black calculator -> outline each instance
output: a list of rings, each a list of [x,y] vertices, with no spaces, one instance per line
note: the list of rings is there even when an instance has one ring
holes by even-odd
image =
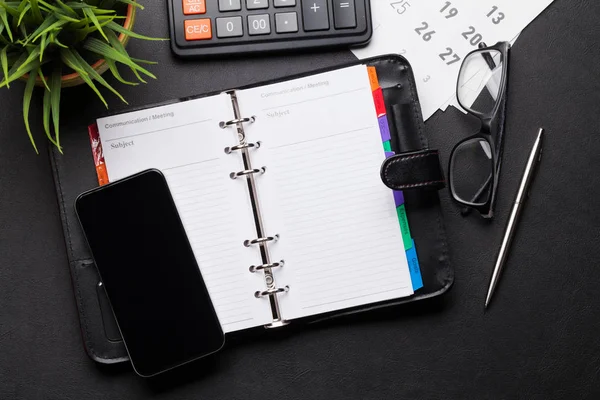
[[[303,50],[322,47],[344,47],[367,44],[372,34],[372,26],[370,8],[370,0],[168,0],[172,51],[179,57],[190,57],[221,56],[273,51]]]

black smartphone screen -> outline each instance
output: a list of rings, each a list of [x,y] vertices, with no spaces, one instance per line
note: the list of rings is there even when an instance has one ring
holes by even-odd
[[[173,199],[164,176],[157,170],[149,170],[82,194],[76,200],[76,211],[89,245],[134,369],[141,376],[151,376],[219,350],[224,345],[224,335]]]

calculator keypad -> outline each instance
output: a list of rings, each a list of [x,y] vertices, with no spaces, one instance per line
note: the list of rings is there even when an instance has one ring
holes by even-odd
[[[271,33],[270,22],[269,14],[262,14],[258,15],[248,15],[248,30],[249,35],[265,35]],[[248,0],[253,1],[255,0]]]
[[[219,38],[234,37],[238,37],[243,36],[242,17],[238,17],[216,18],[217,36]]]
[[[185,24],[186,40],[190,41],[203,40],[207,40],[212,38],[211,20],[206,18],[202,19],[185,20]]]
[[[334,21],[334,25],[336,29],[341,29],[352,28],[356,27],[356,17],[354,0],[333,0]]]
[[[206,13],[206,7],[205,0],[183,0],[183,14],[186,15],[202,14]]]
[[[345,46],[367,42],[371,37],[370,0],[168,0],[171,20],[171,38],[173,51],[179,56],[193,56],[235,54],[259,51],[274,51],[329,46]]]
[[[310,31],[329,30],[329,16],[327,4],[327,0],[301,0],[302,4],[302,9],[304,24],[304,31]]]
[[[274,2],[274,7],[292,7],[296,5],[296,0],[273,0]]]
[[[277,33],[293,33],[298,32],[298,21],[296,12],[288,12],[284,13],[275,13],[275,24]]]
[[[218,0],[219,2],[219,8],[218,6],[219,11],[223,12],[230,11],[241,11],[242,7],[241,2],[242,4],[242,0]]]

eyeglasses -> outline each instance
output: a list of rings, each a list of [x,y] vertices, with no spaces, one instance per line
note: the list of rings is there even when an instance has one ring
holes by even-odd
[[[508,58],[510,46],[509,42],[500,42],[490,47],[482,47],[468,54],[461,67],[457,85],[457,99],[462,108],[472,115],[480,119],[481,127],[479,132],[459,142],[451,152],[449,166],[449,187],[452,198],[460,204],[476,210],[485,218],[492,218],[501,164],[506,102],[506,93],[508,69]]]

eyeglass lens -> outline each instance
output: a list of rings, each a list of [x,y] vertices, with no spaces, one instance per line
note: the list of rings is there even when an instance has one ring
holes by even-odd
[[[466,58],[460,71],[458,83],[457,95],[461,105],[468,110],[486,115],[491,113],[498,101],[501,88],[503,65],[503,61],[501,52],[494,50],[485,50],[473,53]]]
[[[491,194],[493,185],[493,165],[492,150],[488,142],[482,138],[476,138],[465,141],[457,147],[452,156],[451,165],[452,186],[454,194],[460,201],[477,205],[481,205],[486,204]]]

